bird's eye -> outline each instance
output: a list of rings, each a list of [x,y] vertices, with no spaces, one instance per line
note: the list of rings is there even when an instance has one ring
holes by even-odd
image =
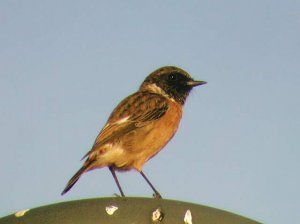
[[[175,74],[170,74],[168,77],[169,80],[173,81],[177,79],[177,75]]]

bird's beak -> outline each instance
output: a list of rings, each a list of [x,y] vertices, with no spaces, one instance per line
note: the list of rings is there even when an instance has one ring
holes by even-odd
[[[206,84],[208,82],[202,81],[198,81],[190,80],[192,81],[188,81],[187,84],[189,86],[193,87]]]

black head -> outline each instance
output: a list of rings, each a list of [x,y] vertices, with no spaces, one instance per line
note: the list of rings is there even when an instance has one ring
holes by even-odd
[[[183,105],[186,99],[193,87],[200,85],[207,84],[203,81],[196,81],[185,71],[179,68],[172,66],[167,66],[158,69],[153,72],[145,79],[140,88],[141,90],[145,90],[155,92],[172,98]]]

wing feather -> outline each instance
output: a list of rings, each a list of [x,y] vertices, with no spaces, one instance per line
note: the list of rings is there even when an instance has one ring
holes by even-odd
[[[94,144],[92,148],[82,159],[83,159],[90,155],[90,154],[109,142],[113,141],[132,131],[133,131],[146,125],[150,122],[152,122],[160,118],[165,114],[168,109],[168,103],[166,98],[160,95],[154,93],[144,92],[136,92],[136,93],[124,99],[115,109],[110,116],[105,126],[99,134],[96,139]]]

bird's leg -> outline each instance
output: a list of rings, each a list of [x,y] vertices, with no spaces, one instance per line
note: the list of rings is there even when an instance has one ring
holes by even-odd
[[[122,189],[117,177],[115,172],[114,167],[110,166],[109,165],[109,169],[112,174],[115,181],[120,192],[122,197],[126,197],[125,196]]]
[[[156,198],[161,199],[162,197],[160,194],[151,183],[148,178],[147,178],[143,172],[144,171],[140,171],[140,173],[143,177],[154,192],[154,198]]]

